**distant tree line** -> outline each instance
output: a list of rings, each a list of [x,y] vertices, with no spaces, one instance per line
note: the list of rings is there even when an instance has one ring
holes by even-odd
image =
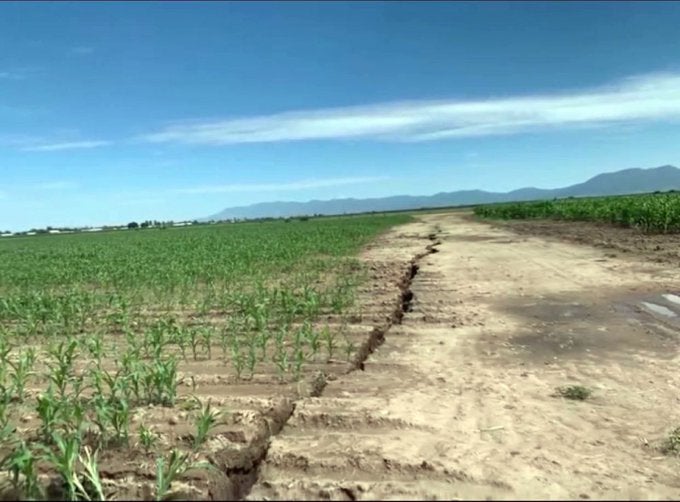
[[[158,228],[163,228],[170,227],[181,224],[186,225],[198,225],[202,223],[197,220],[194,220],[190,222],[185,222],[177,223],[172,220],[165,221],[151,220],[146,220],[138,224],[138,221],[133,221],[127,224],[127,229],[135,229]],[[203,224],[208,224],[207,222]]]

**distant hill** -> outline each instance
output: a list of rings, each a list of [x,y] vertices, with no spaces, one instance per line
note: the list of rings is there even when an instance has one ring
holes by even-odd
[[[355,199],[312,200],[307,202],[271,202],[228,208],[212,216],[202,219],[202,221],[235,219],[248,219],[268,217],[286,217],[319,214],[327,215],[359,213],[375,211],[406,210],[501,202],[551,199],[557,197],[569,197],[619,195],[680,189],[680,169],[670,165],[646,169],[635,168],[600,174],[582,183],[562,188],[553,189],[523,188],[505,193],[488,192],[480,190],[473,190],[438,193],[430,196],[412,196],[404,195],[381,198]]]

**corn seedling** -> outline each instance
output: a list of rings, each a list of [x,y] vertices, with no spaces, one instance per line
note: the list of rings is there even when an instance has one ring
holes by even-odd
[[[215,333],[212,327],[204,327],[200,330],[201,340],[203,345],[206,350],[208,359],[212,359],[212,341]]]
[[[270,338],[270,334],[268,330],[264,329],[260,331],[256,338],[256,343],[260,350],[260,361],[265,361],[267,354],[267,346]]]
[[[17,363],[14,363],[10,361],[8,363],[14,371],[10,375],[12,382],[12,392],[14,396],[19,402],[23,402],[24,398],[25,388],[31,375],[35,359],[35,353],[33,349],[29,348],[23,353],[21,355]]]
[[[9,455],[5,460],[4,467],[11,474],[12,480],[12,484],[16,491],[21,494],[28,500],[39,500],[44,499],[44,495],[42,491],[42,487],[38,479],[38,473],[36,463],[38,459],[33,452],[28,446],[25,441],[21,440],[19,444]]]
[[[130,411],[128,402],[123,399],[111,400],[110,405],[111,409],[110,414],[110,421],[115,434],[114,439],[118,444],[127,444],[128,442],[129,433]]]
[[[47,392],[37,397],[37,412],[41,422],[40,432],[44,441],[48,443],[51,441],[55,432],[56,428],[60,422],[62,406],[62,401],[57,400],[53,393],[51,385],[47,390]]]
[[[112,413],[113,411],[108,400],[103,397],[103,395],[97,395],[93,401],[94,417],[93,423],[97,426],[99,437],[99,443],[103,445],[107,443],[109,435],[109,429],[112,419]]]
[[[164,406],[171,406],[174,404],[177,392],[177,363],[173,356],[165,360],[156,359],[152,364],[144,366],[142,376],[143,382],[145,389],[145,399],[147,404],[160,404]]]
[[[283,379],[284,374],[289,371],[290,367],[290,363],[288,353],[285,348],[277,352],[274,358],[274,361],[277,367],[278,374],[280,379]]]
[[[329,360],[333,358],[333,354],[336,347],[335,336],[333,332],[326,326],[322,331],[322,337],[324,341],[328,355]]]
[[[201,406],[200,401],[196,398],[197,404],[202,407],[195,420],[196,432],[194,436],[194,449],[198,449],[205,441],[208,435],[213,428],[215,426],[220,415],[220,411],[212,409],[210,400],[205,406]]]
[[[256,339],[252,337],[248,348],[247,359],[247,364],[251,379],[253,378],[256,364],[257,362],[257,354]]]
[[[348,338],[346,338],[344,351],[348,362],[350,362],[353,354],[355,353],[356,349],[356,347],[354,343]]]
[[[295,348],[294,359],[294,371],[295,379],[298,380],[300,379],[302,372],[302,367],[306,359],[306,355],[301,347]]]
[[[167,460],[162,457],[158,457],[156,463],[156,501],[163,501],[170,490],[172,483],[184,474],[188,470],[192,468],[209,466],[211,464],[201,463],[194,463],[190,462],[190,458],[188,453],[179,453],[177,449],[173,449],[170,454]]]
[[[103,488],[103,484],[99,473],[98,462],[98,451],[92,454],[88,446],[84,446],[83,453],[79,457],[79,461],[83,468],[82,477],[84,478],[85,484],[81,481],[78,475],[74,477],[73,481],[76,487],[79,497],[84,500],[91,500],[104,501],[106,500]]]
[[[232,358],[232,362],[238,379],[240,379],[245,365],[245,359],[243,354],[241,348],[238,337],[234,336],[232,339],[231,350]]]
[[[158,433],[147,427],[142,425],[139,430],[139,444],[144,448],[147,453],[152,449],[157,442],[159,438]]]
[[[78,494],[77,463],[81,448],[80,437],[76,434],[72,434],[64,436],[54,433],[52,437],[52,441],[56,446],[56,452],[45,447],[45,458],[55,469],[60,476],[64,487],[66,491],[66,495],[65,499],[72,501],[77,500]]]

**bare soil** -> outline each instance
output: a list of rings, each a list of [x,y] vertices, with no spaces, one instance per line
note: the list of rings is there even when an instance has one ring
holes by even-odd
[[[417,222],[397,228],[366,251],[362,259],[403,262],[413,252],[406,242],[421,242],[425,236],[438,241],[437,252],[418,259],[406,296],[403,316],[384,333],[384,342],[369,355],[360,370],[337,376],[317,395],[299,399],[282,431],[273,437],[255,484],[246,496],[250,500],[295,499],[356,500],[363,499],[680,499],[680,458],[662,454],[659,447],[669,431],[680,425],[680,303],[680,270],[674,265],[649,261],[648,243],[602,229],[608,245],[639,250],[624,254],[593,246],[586,231],[581,244],[536,235],[521,225],[499,226],[476,221],[461,213],[420,215]],[[556,397],[556,387],[581,384],[594,392],[583,402]]]
[[[499,228],[506,228],[522,235],[531,235],[558,239],[569,242],[574,242],[612,250],[611,257],[623,254],[632,256],[654,262],[680,265],[680,234],[645,234],[636,229],[619,227],[604,223],[588,222],[575,222],[552,220],[513,220],[499,221],[487,222]],[[475,221],[475,216],[469,215],[470,221]]]

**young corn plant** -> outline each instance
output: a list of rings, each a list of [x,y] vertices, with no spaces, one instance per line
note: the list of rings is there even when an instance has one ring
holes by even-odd
[[[274,361],[277,367],[278,376],[280,380],[283,380],[284,376],[290,369],[290,363],[287,350],[283,348],[274,355]]]
[[[211,360],[212,358],[212,345],[215,332],[213,328],[208,326],[201,328],[200,333],[201,340],[202,344],[206,351],[208,359]]]
[[[295,349],[294,358],[294,375],[296,380],[300,380],[302,373],[302,367],[307,358],[305,352],[301,346]]]
[[[275,348],[277,354],[285,350],[285,341],[287,333],[287,329],[285,327],[281,327],[280,329],[276,331],[275,336]]]
[[[21,354],[19,360],[15,363],[9,360],[8,364],[12,367],[13,371],[9,376],[12,382],[12,393],[15,399],[21,403],[24,401],[25,389],[29,379],[33,373],[32,370],[35,360],[35,353],[34,349],[30,348]]]
[[[186,350],[189,343],[189,333],[187,329],[179,327],[178,326],[174,332],[173,341],[178,348],[184,362],[187,362]]]
[[[177,395],[177,362],[173,357],[163,360],[157,359],[150,364],[145,366],[143,372],[143,382],[145,389],[145,399],[147,404],[159,404],[165,406],[173,406]]]
[[[78,345],[77,340],[71,338],[66,342],[62,341],[55,347],[50,348],[49,353],[55,361],[52,365],[48,363],[49,372],[48,377],[55,386],[59,392],[59,396],[63,399],[66,397],[67,389],[69,383],[71,379],[73,368],[73,362],[76,356],[76,352]]]
[[[255,338],[251,338],[249,346],[248,345],[248,350],[246,362],[250,373],[251,380],[254,376],[255,367],[257,363],[257,347]]]
[[[68,433],[78,434],[82,437],[87,431],[90,426],[87,415],[88,407],[81,399],[71,396],[69,400],[64,405],[62,414],[64,424]]]
[[[101,395],[97,395],[92,403],[94,411],[94,417],[93,421],[98,430],[98,440],[100,445],[106,445],[110,436],[109,432],[112,419],[113,410],[108,400]]]
[[[192,351],[192,355],[195,362],[198,358],[198,348],[200,341],[199,335],[197,329],[192,327],[188,332],[188,340],[190,344]]]
[[[217,421],[220,415],[220,411],[212,409],[210,400],[205,406],[201,405],[200,400],[196,399],[197,403],[200,407],[200,411],[196,417],[195,422],[196,431],[194,435],[194,450],[198,449],[205,441],[208,435],[217,423]]]
[[[104,344],[102,334],[98,334],[88,339],[86,343],[86,347],[90,355],[96,363],[98,367],[101,365],[101,361],[104,353]]]
[[[333,354],[336,347],[336,343],[335,336],[332,330],[327,326],[322,330],[322,337],[328,354],[328,358],[330,361],[333,357]]]
[[[146,353],[148,358],[150,352],[154,359],[159,359],[163,352],[164,347],[167,345],[166,330],[167,329],[166,325],[162,320],[153,327],[153,328],[146,332],[145,337]]]
[[[260,351],[260,361],[265,361],[267,354],[267,346],[271,336],[271,334],[266,328],[259,332],[256,338],[256,343]]]
[[[245,359],[241,349],[239,340],[237,336],[234,336],[232,339],[231,349],[232,357],[232,362],[238,379],[240,379],[244,369],[245,365]]]
[[[347,360],[349,363],[351,360],[352,356],[356,351],[356,347],[354,343],[348,338],[346,338],[345,341],[345,345],[344,349]]]
[[[111,413],[110,411],[110,420],[114,433],[114,440],[116,444],[128,444],[130,417],[130,410],[128,400],[123,399],[110,400]]]
[[[227,354],[229,350],[229,334],[227,326],[224,326],[220,332],[220,347],[222,351],[222,356],[225,362],[227,358]]]
[[[180,453],[177,449],[173,449],[170,454],[167,460],[162,457],[158,457],[156,461],[156,492],[155,501],[164,501],[171,488],[172,483],[184,474],[188,470],[192,468],[207,467],[211,467],[212,465],[204,462],[200,463],[191,462],[189,453]]]
[[[10,454],[5,461],[4,467],[11,475],[11,481],[16,493],[22,494],[24,499],[31,500],[41,500],[45,498],[38,476],[37,463],[38,459],[32,450],[28,446],[25,441],[21,440],[19,444]]]
[[[139,430],[139,443],[144,449],[147,453],[154,447],[157,442],[159,438],[158,433],[147,427],[142,425]]]
[[[313,356],[316,357],[320,350],[321,339],[321,333],[317,330],[310,330],[308,334],[307,340],[310,347],[312,351]]]
[[[10,418],[8,414],[7,403],[0,403],[0,444],[10,443],[14,440],[14,436],[16,431],[16,427],[10,422]]]
[[[65,499],[71,501],[77,500],[79,491],[78,488],[79,481],[78,480],[77,466],[81,446],[80,437],[76,434],[72,434],[64,436],[54,433],[51,441],[56,445],[56,452],[49,448],[45,448],[45,458],[59,474],[65,490]]]
[[[47,392],[37,397],[37,412],[41,422],[40,433],[44,442],[49,444],[52,440],[57,428],[61,421],[63,402],[55,397],[51,386],[49,386]]]
[[[106,501],[103,485],[99,471],[98,462],[98,453],[96,450],[93,455],[87,445],[83,449],[83,454],[79,455],[79,462],[83,468],[82,476],[85,482],[81,481],[78,475],[75,476],[74,480],[79,498],[86,500]]]

